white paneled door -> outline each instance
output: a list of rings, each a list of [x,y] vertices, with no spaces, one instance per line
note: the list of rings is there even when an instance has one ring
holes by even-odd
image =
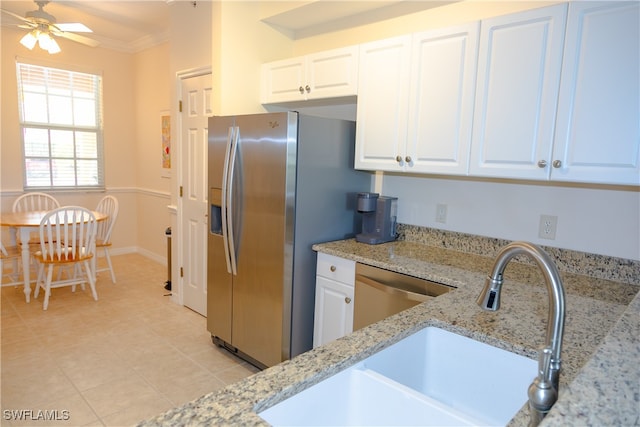
[[[182,212],[181,237],[183,250],[181,264],[182,268],[183,298],[184,305],[204,316],[207,314],[207,269],[206,264],[207,254],[207,157],[208,117],[212,115],[211,96],[211,73],[182,79],[181,87],[182,110],[181,114],[182,192]]]

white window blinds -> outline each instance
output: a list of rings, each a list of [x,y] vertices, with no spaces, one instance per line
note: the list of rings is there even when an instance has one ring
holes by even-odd
[[[23,142],[24,166],[24,189],[104,189],[103,147],[102,130],[102,76],[21,63],[17,63],[17,70],[19,97],[20,123]]]

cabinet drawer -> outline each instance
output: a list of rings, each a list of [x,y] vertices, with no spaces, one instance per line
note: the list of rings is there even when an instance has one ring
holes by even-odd
[[[354,285],[355,281],[355,261],[349,260],[342,258],[322,253],[318,253],[317,266],[317,275],[347,284]]]

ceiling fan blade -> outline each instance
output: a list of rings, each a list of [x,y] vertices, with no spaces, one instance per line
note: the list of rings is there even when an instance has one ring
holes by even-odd
[[[55,32],[54,35],[68,39],[88,46],[95,47],[101,43],[98,41],[85,36],[69,32]]]
[[[86,32],[90,33],[93,32],[92,30],[81,23],[56,23],[55,25],[60,31],[67,32]]]
[[[32,23],[32,21],[24,17],[7,10],[3,9],[0,9],[3,12],[21,21],[29,23]]]

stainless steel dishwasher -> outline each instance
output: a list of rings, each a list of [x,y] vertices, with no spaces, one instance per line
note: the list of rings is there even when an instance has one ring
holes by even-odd
[[[392,315],[443,294],[455,288],[442,284],[363,264],[356,263],[353,330],[357,330],[366,326],[384,319]]]

